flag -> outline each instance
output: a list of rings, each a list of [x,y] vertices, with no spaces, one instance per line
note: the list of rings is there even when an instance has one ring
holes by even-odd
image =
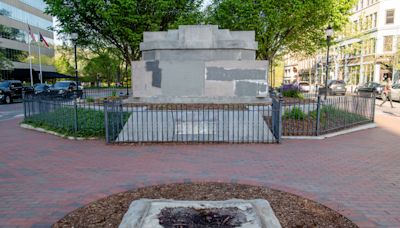
[[[29,35],[31,36],[32,40],[36,42],[35,36],[34,35],[31,30],[30,26],[28,24]]]
[[[48,49],[49,47],[49,45],[40,32],[39,31],[40,42],[43,42]]]

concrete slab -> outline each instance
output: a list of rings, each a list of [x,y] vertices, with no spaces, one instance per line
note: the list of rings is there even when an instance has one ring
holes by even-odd
[[[201,209],[214,208],[237,208],[245,218],[243,223],[238,227],[245,228],[280,228],[281,226],[272,209],[267,201],[263,199],[247,200],[234,199],[223,201],[186,201],[164,200],[141,199],[132,202],[127,212],[124,216],[119,228],[163,228],[159,223],[158,216],[163,208],[181,208],[179,207],[187,208]]]

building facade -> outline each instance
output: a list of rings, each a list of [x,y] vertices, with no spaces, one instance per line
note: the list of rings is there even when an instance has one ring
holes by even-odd
[[[55,72],[53,64],[54,56],[54,37],[53,33],[50,29],[53,25],[53,18],[44,13],[46,5],[42,0],[0,0],[0,51],[7,59],[11,61],[12,65],[10,69],[1,69],[0,80],[9,79],[19,79],[23,81],[30,81],[29,62],[29,58],[31,58],[32,64],[34,81],[38,83],[40,70],[39,61],[39,44],[40,46],[42,69],[43,72]],[[29,56],[29,39],[31,39],[28,30],[28,24],[37,42],[31,42],[31,56]],[[50,46],[46,48],[44,44],[39,42],[39,34],[40,32]]]
[[[349,85],[357,85],[372,81],[380,83],[387,77],[391,78],[395,81],[399,81],[398,67],[400,51],[400,0],[359,0],[356,6],[352,9],[353,13],[350,18],[350,24],[340,35],[336,35],[338,44],[331,48],[329,79],[336,79],[343,80]],[[297,76],[304,81],[308,81],[312,83],[323,84],[323,78],[325,78],[326,60],[326,50],[322,50],[313,57],[301,58],[291,55],[286,56],[285,63],[285,81],[288,82],[295,80]],[[293,68],[296,68],[297,74],[293,74]]]

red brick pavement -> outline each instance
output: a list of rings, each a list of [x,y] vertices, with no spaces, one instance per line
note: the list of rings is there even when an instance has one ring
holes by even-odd
[[[286,140],[282,145],[183,145],[125,146],[117,145],[107,146],[101,141],[72,141],[24,129],[18,128],[18,120],[0,122],[0,227],[47,227],[70,211],[99,198],[115,193],[139,187],[162,183],[201,181],[234,182],[268,186],[297,194],[320,202],[340,212],[355,222],[361,227],[400,227],[400,118],[379,115],[377,121],[380,127],[324,140]]]

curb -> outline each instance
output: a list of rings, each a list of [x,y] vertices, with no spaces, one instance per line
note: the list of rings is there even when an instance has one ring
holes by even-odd
[[[42,128],[34,127],[32,125],[21,123],[20,126],[22,128],[36,131],[53,135],[70,140],[75,140],[79,141],[88,140],[96,140],[99,138],[93,137],[86,138],[84,137],[76,137],[64,135],[53,131],[47,130]]]
[[[308,140],[306,139],[317,140],[322,140],[324,139],[342,135],[351,133],[359,131],[368,129],[375,128],[377,127],[376,123],[369,123],[371,124],[367,124],[360,126],[348,129],[343,130],[336,132],[323,135],[319,136],[282,136],[282,139],[303,139]]]

